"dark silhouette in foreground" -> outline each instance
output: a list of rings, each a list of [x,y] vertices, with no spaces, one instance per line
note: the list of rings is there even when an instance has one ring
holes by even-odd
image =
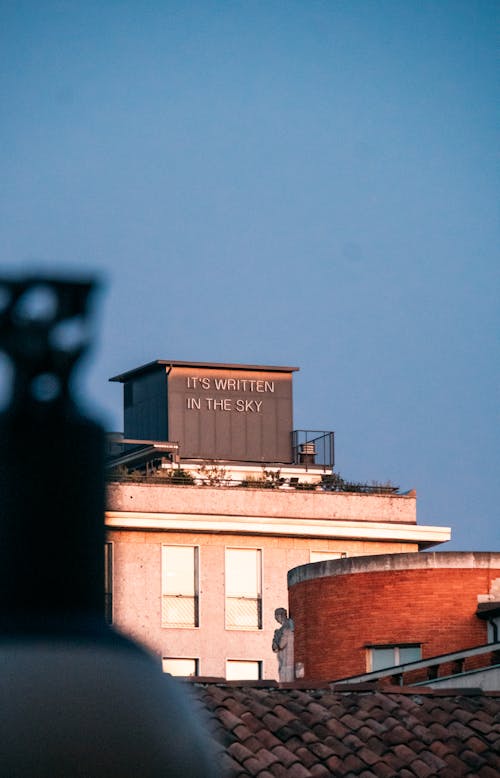
[[[103,547],[104,543],[104,433],[100,426],[80,413],[70,393],[71,372],[89,344],[86,333],[89,302],[95,287],[92,282],[32,278],[0,281],[0,349],[9,356],[13,370],[11,402],[0,418],[0,651],[2,670],[0,677],[0,775],[10,776],[88,776],[216,776],[201,724],[176,682],[162,673],[158,665],[146,652],[105,624]]]

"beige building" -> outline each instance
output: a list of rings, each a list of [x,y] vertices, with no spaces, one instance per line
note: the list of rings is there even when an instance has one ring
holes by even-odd
[[[347,484],[333,473],[333,433],[292,430],[292,368],[158,361],[114,378],[124,384],[125,412],[124,437],[116,436],[112,442],[106,518],[107,534],[107,591],[109,613],[115,625],[144,644],[162,659],[165,670],[174,674],[245,678],[277,678],[277,661],[271,646],[275,628],[274,609],[287,606],[287,570],[309,562],[340,557],[407,552],[428,548],[451,538],[449,528],[417,525],[415,492],[400,494],[393,488]]]

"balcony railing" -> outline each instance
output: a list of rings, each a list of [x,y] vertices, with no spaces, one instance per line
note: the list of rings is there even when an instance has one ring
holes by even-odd
[[[306,466],[306,470],[309,465],[321,466],[330,471],[334,465],[334,432],[330,431],[306,430],[294,430],[292,433],[292,457],[294,464],[300,464]]]

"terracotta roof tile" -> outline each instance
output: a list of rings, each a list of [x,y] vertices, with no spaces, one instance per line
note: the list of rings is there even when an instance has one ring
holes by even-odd
[[[290,767],[288,771],[288,778],[311,778],[311,773],[304,767],[300,763],[296,763]]]
[[[384,742],[395,746],[399,745],[408,741],[411,737],[412,733],[405,728],[399,724],[388,729],[384,736]]]
[[[469,726],[473,729],[483,733],[487,735],[491,734],[495,729],[500,736],[500,732],[498,727],[491,727],[491,723],[489,723],[481,718],[476,716],[469,722]]]
[[[241,740],[244,746],[253,753],[262,750],[262,745],[261,740],[254,735],[250,735],[250,737]]]
[[[397,774],[395,770],[386,763],[380,761],[374,765],[372,769],[375,774],[378,778],[397,778]]]
[[[288,769],[283,765],[279,763],[275,763],[270,767],[270,771],[275,778],[287,778],[288,774]]]
[[[315,778],[330,778],[331,774],[330,770],[323,765],[318,763],[310,768],[311,775]]]
[[[410,748],[417,754],[424,750],[426,750],[426,747],[424,743],[419,740],[414,739],[410,740],[409,740],[407,744],[409,748]]]
[[[429,749],[429,753],[435,754],[444,760],[446,757],[451,751],[450,747],[446,744],[438,740],[436,740],[430,744]]]
[[[326,726],[334,735],[340,739],[344,737],[348,734],[349,730],[345,725],[335,718],[332,718],[325,722]]]
[[[349,754],[343,761],[343,765],[344,769],[347,773],[350,772],[359,773],[365,766],[361,760],[354,754]]]
[[[424,762],[420,759],[415,759],[411,764],[411,768],[413,773],[419,778],[429,778],[434,777],[439,774],[430,767]],[[456,777],[458,778],[458,773]]]
[[[407,766],[408,762],[398,756],[394,751],[390,750],[384,754],[384,762],[397,772],[398,776],[401,770],[406,766]],[[412,762],[409,763],[412,764]]]
[[[331,772],[336,775],[336,774],[340,774],[343,770],[343,760],[336,755],[332,755],[326,760],[326,764]]]
[[[278,761],[282,764],[288,767],[298,761],[298,759],[296,755],[284,746],[276,746],[272,752]]]
[[[319,763],[319,757],[308,749],[303,745],[295,751],[297,757],[301,764],[302,764],[309,769],[314,765]]]
[[[321,723],[318,723],[313,725],[313,730],[320,740],[327,738],[330,733],[329,732],[328,728]]]
[[[488,745],[483,741],[474,735],[468,738],[466,742],[467,747],[476,753],[480,753],[484,751],[488,750]]]
[[[345,742],[339,740],[329,735],[324,741],[324,745],[330,748],[332,752],[338,756],[343,758],[351,752],[351,749],[346,746]]]
[[[323,743],[319,742],[315,742],[309,746],[309,750],[314,754],[321,759],[326,761],[330,757],[335,755],[335,752],[328,746]]]
[[[447,728],[440,723],[436,722],[430,723],[429,730],[433,734],[433,739],[439,739],[445,742],[450,738],[450,734]]]
[[[279,745],[281,741],[274,735],[265,729],[261,729],[258,736],[261,743],[266,749],[271,750],[274,746]]]
[[[209,716],[208,730],[216,745],[223,776],[266,778],[317,778],[357,776],[368,778],[495,778],[500,774],[500,758],[494,750],[500,743],[500,697],[476,692],[465,694],[452,690],[436,693],[432,689],[397,692],[394,687],[383,690],[363,687],[357,692],[350,688],[344,692],[329,688],[278,688],[260,683],[258,687],[214,683],[192,684],[192,691]]]
[[[433,769],[435,774],[438,775],[440,770],[446,767],[446,763],[445,760],[425,749],[420,755],[420,759]]]
[[[499,776],[500,774],[500,750],[497,749],[493,754],[489,753],[487,756],[487,763],[490,763],[489,764],[497,769]],[[484,753],[483,756],[485,756]]]
[[[268,712],[262,717],[262,721],[263,721],[267,729],[268,729],[272,732],[275,732],[283,727],[283,720],[277,716],[272,713]]]
[[[218,718],[227,730],[231,731],[241,724],[241,720],[227,709],[218,707],[217,710],[217,716]]]
[[[318,742],[318,738],[317,737],[313,732],[306,730],[301,734],[302,740],[306,743],[314,743]]]
[[[275,731],[274,733],[280,742],[286,742],[293,737],[296,733],[295,729],[290,726],[285,725]]]
[[[251,757],[244,761],[243,765],[248,774],[255,776],[260,776],[260,773],[265,769],[258,759],[254,757]]]
[[[374,753],[373,751],[363,745],[358,751],[357,754],[360,759],[368,765],[373,765],[380,761],[379,755]]]
[[[498,778],[498,771],[494,769],[487,765],[487,766],[481,768],[481,769],[478,774],[478,778]]]
[[[294,752],[304,747],[304,742],[301,737],[296,736],[292,736],[286,741],[286,745],[288,749]]]

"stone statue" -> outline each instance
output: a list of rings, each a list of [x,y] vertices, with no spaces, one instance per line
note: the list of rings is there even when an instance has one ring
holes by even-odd
[[[275,630],[272,645],[272,649],[277,655],[278,660],[279,682],[289,682],[295,680],[294,665],[294,623],[292,619],[287,617],[287,610],[284,608],[279,608],[275,610],[275,619],[282,626]]]

